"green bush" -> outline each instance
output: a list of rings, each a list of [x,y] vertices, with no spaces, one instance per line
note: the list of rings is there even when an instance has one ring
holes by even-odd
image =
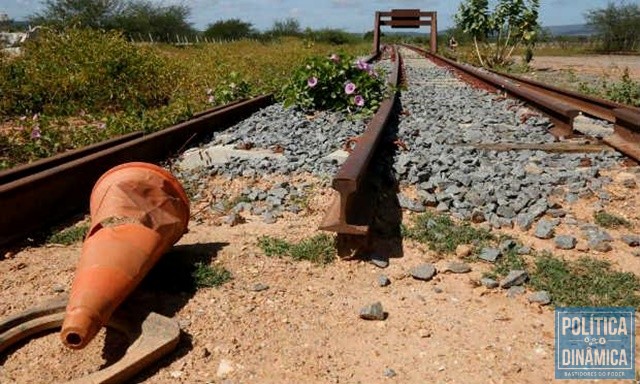
[[[375,71],[372,66],[361,60],[357,60],[347,55],[334,55],[330,58],[322,57],[313,57],[309,59],[293,73],[291,82],[284,87],[283,92],[285,106],[295,105],[305,111],[323,110],[344,111],[351,113],[371,114],[376,111],[384,97],[387,89],[383,75]]]
[[[24,48],[24,54],[14,59],[1,59],[0,64],[0,115],[8,116],[40,113],[62,116],[85,112],[89,113],[150,108],[167,105],[178,82],[178,76],[165,59],[149,50],[132,45],[117,32],[106,32],[84,29],[69,29],[60,33],[44,30],[38,38],[28,42]]]

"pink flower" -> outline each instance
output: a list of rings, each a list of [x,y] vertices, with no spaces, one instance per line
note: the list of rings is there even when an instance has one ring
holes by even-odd
[[[364,71],[370,71],[372,67],[372,66],[365,61],[361,59],[358,59],[356,63],[357,68]]]
[[[31,139],[35,139],[34,140],[41,138],[41,131],[38,125],[36,125],[32,130],[31,135]]]
[[[315,77],[310,77],[307,81],[308,87],[313,88],[318,84],[318,80],[317,77],[313,76]]]
[[[354,83],[350,82],[348,82],[345,86],[345,88],[344,89],[346,94],[350,95],[354,93],[356,89],[356,85]]]
[[[211,104],[215,103],[215,97],[212,95],[211,94],[208,98],[208,102]]]
[[[365,99],[360,95],[356,95],[354,98],[354,103],[359,107],[363,107],[365,104]]]
[[[330,58],[331,61],[338,63],[340,61],[340,57],[336,54],[332,54]]]

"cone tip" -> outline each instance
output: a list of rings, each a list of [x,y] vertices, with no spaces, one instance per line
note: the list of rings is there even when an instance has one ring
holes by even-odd
[[[63,344],[69,348],[74,349],[82,349],[93,339],[100,329],[102,325],[98,319],[91,315],[91,311],[85,308],[76,308],[76,309],[67,313],[62,326],[61,337]]]

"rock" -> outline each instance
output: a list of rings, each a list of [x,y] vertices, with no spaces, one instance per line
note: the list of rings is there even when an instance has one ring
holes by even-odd
[[[513,286],[507,290],[506,296],[509,298],[514,298],[525,293],[525,288],[522,286]]]
[[[369,262],[370,262],[374,265],[380,268],[387,268],[389,265],[389,261],[388,257],[382,255],[376,252],[373,252],[369,257]]]
[[[561,209],[549,209],[548,211],[547,209],[547,214],[554,218],[562,218],[566,216],[567,215],[566,211],[565,211]]]
[[[630,189],[635,189],[637,186],[637,184],[635,180],[633,179],[626,179],[622,181],[623,186]]]
[[[519,286],[525,283],[529,277],[527,272],[523,270],[512,270],[500,283],[501,288],[507,289],[515,286]]]
[[[640,244],[640,236],[636,235],[624,235],[620,238],[624,243],[631,247],[638,247]]]
[[[538,303],[542,305],[547,305],[551,303],[551,298],[548,292],[546,291],[538,291],[533,293],[528,296],[528,301],[531,303]]]
[[[433,289],[435,293],[439,294],[443,292],[443,290],[439,287],[434,287],[434,289]]]
[[[495,263],[497,260],[502,254],[500,250],[499,249],[491,248],[483,248],[480,253],[478,257],[483,260],[488,262]]]
[[[481,284],[487,288],[492,289],[496,288],[500,285],[499,284],[496,280],[489,278],[482,278],[480,282],[481,282]]]
[[[274,216],[272,212],[264,212],[261,216],[264,223],[267,224],[273,224],[277,222],[277,218]]]
[[[569,250],[574,249],[577,243],[577,241],[575,237],[567,235],[560,235],[555,237],[555,240],[554,238],[556,248],[564,250]]]
[[[58,293],[62,293],[66,291],[66,289],[65,285],[61,284],[57,284],[53,286],[53,292]]]
[[[413,268],[411,272],[412,277],[418,280],[427,281],[431,280],[436,274],[436,267],[432,264],[425,263]]]
[[[395,371],[394,370],[390,368],[386,368],[384,371],[384,376],[390,378],[395,377],[397,375]]]
[[[270,288],[269,285],[268,285],[261,283],[256,283],[250,287],[250,290],[254,292],[258,292],[266,290]]]
[[[482,223],[485,221],[486,221],[485,215],[482,211],[475,209],[474,209],[471,214],[470,221],[477,224]]]
[[[631,252],[633,256],[638,257],[640,257],[640,250],[634,250]]]
[[[591,240],[588,243],[589,248],[592,250],[605,253],[610,251],[613,249],[610,243],[605,241]]]
[[[526,246],[521,246],[517,251],[518,255],[527,255],[531,254],[532,251],[530,247]]]
[[[361,319],[368,320],[385,320],[385,314],[381,302],[376,302],[366,306],[361,309],[359,315]]]
[[[223,218],[223,223],[232,227],[238,225],[246,223],[246,219],[238,213],[233,213]]]
[[[222,378],[226,377],[231,374],[234,370],[233,364],[230,360],[222,359],[219,364],[216,374],[217,377]]]
[[[456,247],[455,253],[457,257],[462,258],[469,257],[467,256],[471,255],[473,249],[472,246],[465,244],[461,244]]]
[[[467,264],[462,262],[458,262],[452,261],[454,262],[449,262],[445,267],[444,272],[450,272],[456,274],[463,274],[468,273],[472,270],[470,266]]]
[[[385,275],[380,275],[377,280],[379,286],[381,287],[385,287],[391,284],[391,282],[389,278]]]
[[[541,239],[550,239],[553,235],[555,230],[556,224],[554,222],[542,219],[538,223],[535,230],[534,236]]]
[[[525,231],[529,230],[532,226],[532,225],[535,220],[535,216],[530,214],[522,213],[516,217],[516,223],[517,225],[521,230]]]
[[[589,251],[589,246],[586,244],[582,242],[578,242],[575,248],[575,250],[576,250],[580,252],[585,252]]]

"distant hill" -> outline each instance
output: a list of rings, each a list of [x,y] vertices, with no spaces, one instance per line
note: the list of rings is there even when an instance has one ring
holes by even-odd
[[[583,36],[591,36],[595,34],[595,30],[592,26],[584,24],[576,24],[574,25],[548,26],[543,28],[548,30],[553,36],[576,36],[574,37]]]

